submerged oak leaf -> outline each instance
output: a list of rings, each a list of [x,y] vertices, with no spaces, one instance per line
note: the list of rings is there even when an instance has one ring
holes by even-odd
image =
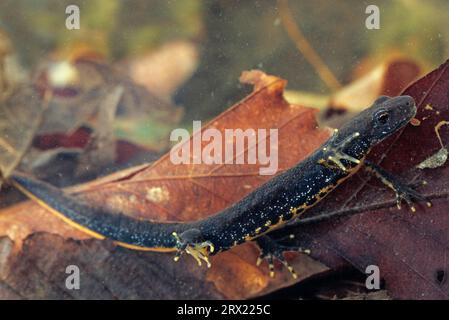
[[[71,189],[69,191],[83,201],[113,212],[121,212],[137,218],[158,221],[193,221],[212,215],[236,202],[273,176],[258,174],[262,163],[250,164],[196,164],[192,163],[175,165],[170,159],[170,152],[152,164],[131,168]],[[331,130],[318,128],[315,117],[316,110],[288,103],[282,96],[287,81],[256,71],[243,74],[242,78],[254,85],[254,92],[205,125],[191,136],[189,142],[206,130],[212,128],[222,133],[227,129],[267,129],[278,129],[278,144],[276,150],[278,157],[278,173],[282,172],[308,156],[329,137]],[[275,279],[270,278],[265,266],[258,268],[255,264],[259,251],[252,242],[212,257],[212,269],[199,269],[193,259],[185,258],[175,265],[172,255],[151,252],[139,253],[151,261],[161,270],[173,270],[177,276],[184,279],[190,278],[188,285],[202,291],[203,284],[212,285],[216,294],[224,298],[246,298],[260,295],[291,284],[295,281],[287,270],[279,270]],[[0,214],[0,234],[7,234],[14,242],[18,252],[29,242],[27,235],[45,231],[77,239],[86,239],[85,235],[73,229],[33,203],[10,208]],[[300,279],[326,269],[321,265],[303,256],[294,258],[293,265],[300,271]],[[152,290],[145,291],[145,298],[157,297],[165,284],[155,276]],[[117,250],[128,257],[136,257],[136,252],[118,248]],[[81,244],[77,249],[80,255],[85,253]],[[246,145],[244,153],[257,146]],[[13,270],[9,268],[8,276],[14,278]],[[132,267],[134,258],[130,258],[128,267]],[[208,142],[203,140],[200,147],[205,147]],[[44,237],[39,241],[52,241]],[[38,217],[39,221],[33,221],[34,217]],[[179,297],[176,292],[172,297]],[[26,279],[32,282],[37,279]],[[21,222],[16,224],[10,221]]]

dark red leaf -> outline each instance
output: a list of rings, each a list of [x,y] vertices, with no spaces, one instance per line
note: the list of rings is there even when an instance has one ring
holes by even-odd
[[[441,121],[449,119],[449,60],[437,69],[410,86],[404,93],[414,97],[418,106],[417,119],[422,123],[418,126],[409,125],[400,133],[384,142],[373,150],[372,160],[379,162],[381,166],[398,175],[407,183],[425,180],[428,185],[417,188],[425,195],[433,199],[433,208],[428,208],[423,204],[419,204],[415,215],[405,207],[401,211],[395,207],[394,194],[363,174],[350,179],[326,201],[322,203],[309,213],[310,216],[325,212],[331,208],[335,211],[358,207],[365,208],[360,214],[311,225],[304,224],[297,229],[298,241],[308,244],[312,251],[312,255],[332,267],[342,267],[341,257],[363,271],[369,265],[373,264],[379,266],[381,275],[385,280],[390,297],[405,299],[449,299],[449,282],[445,281],[449,270],[447,258],[449,254],[449,218],[448,214],[449,170],[447,163],[435,169],[421,169],[415,168],[419,163],[436,153],[441,148],[435,132],[435,126]],[[449,127],[443,126],[440,131],[443,144],[449,143]],[[384,208],[376,210],[367,210],[376,207]]]

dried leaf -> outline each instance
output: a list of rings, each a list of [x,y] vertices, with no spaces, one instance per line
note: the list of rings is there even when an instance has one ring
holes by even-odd
[[[176,107],[167,102],[160,99],[150,93],[143,87],[117,72],[111,67],[99,61],[77,56],[75,61],[64,61],[52,62],[37,75],[36,85],[42,90],[51,90],[54,96],[50,105],[48,114],[40,130],[41,133],[57,132],[62,133],[75,130],[84,124],[91,124],[91,120],[97,113],[101,103],[110,91],[117,86],[123,86],[123,96],[117,110],[117,117],[146,117],[150,116],[154,119],[168,123],[177,123],[182,115],[182,109]]]
[[[112,211],[120,211],[138,218],[152,219],[160,221],[169,220],[185,221],[199,219],[215,213],[238,200],[272,177],[259,175],[260,164],[252,165],[209,165],[199,164],[172,165],[168,153],[153,164],[126,170],[77,188],[77,194],[83,200]],[[221,132],[229,128],[279,129],[279,171],[289,168],[312,152],[329,137],[330,130],[317,128],[315,118],[316,110],[288,104],[283,98],[284,80],[258,72],[245,73],[243,78],[254,84],[256,91],[202,128],[216,128]],[[145,258],[157,262],[159,270],[174,270],[175,275],[192,278],[188,285],[200,290],[208,284],[213,284],[215,294],[228,298],[245,298],[266,293],[294,282],[288,271],[281,269],[274,280],[269,277],[266,266],[259,268],[255,266],[258,250],[253,244],[249,243],[213,257],[211,270],[199,269],[193,259],[183,259],[176,265],[168,253],[163,260],[160,253],[145,253]],[[34,204],[29,203],[0,212],[0,234],[6,234],[14,241],[15,247],[19,251],[26,236],[41,231],[57,233],[65,237],[86,238],[83,234],[70,228]],[[313,263],[307,256],[294,259],[294,264],[301,272],[300,279],[325,270],[320,264]],[[153,287],[152,293],[145,297],[156,297],[165,284],[156,277],[152,279]],[[206,279],[206,283],[198,283],[198,277]],[[76,251],[85,253],[82,245]],[[50,269],[42,269],[44,273],[49,274]],[[125,250],[127,255],[136,255]],[[129,267],[134,263],[132,258]],[[125,264],[120,267],[126,270]],[[175,298],[178,293],[172,293]],[[29,240],[25,240],[26,246]]]
[[[29,86],[22,86],[17,88],[6,98],[0,102],[0,171],[4,176],[8,176],[16,167],[27,150],[40,124],[45,106],[42,102],[42,98],[38,92]]]

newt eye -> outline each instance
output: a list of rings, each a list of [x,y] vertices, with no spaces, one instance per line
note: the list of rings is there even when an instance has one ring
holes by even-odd
[[[383,125],[387,123],[389,119],[389,117],[390,117],[388,112],[381,112],[376,115],[376,119],[379,123]]]

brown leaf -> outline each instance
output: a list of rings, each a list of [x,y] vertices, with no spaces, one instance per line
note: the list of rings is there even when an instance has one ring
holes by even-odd
[[[0,101],[0,171],[4,176],[8,176],[16,167],[27,150],[41,122],[42,116],[45,106],[42,102],[42,98],[40,94],[30,86],[23,85],[16,88],[2,101]]]
[[[72,190],[85,201],[112,211],[120,211],[138,218],[151,219],[161,221],[174,220],[181,221],[196,220],[213,214],[238,200],[272,177],[259,175],[260,164],[252,165],[210,165],[198,164],[172,165],[168,153],[151,166],[143,166],[120,172]],[[255,85],[254,92],[203,127],[203,130],[214,127],[223,133],[224,129],[241,128],[264,129],[277,128],[279,132],[279,171],[287,169],[303,159],[329,137],[330,131],[326,129],[318,129],[315,119],[316,110],[288,104],[283,98],[283,90],[287,81],[255,71],[250,73],[245,73],[241,78]],[[177,264],[173,263],[171,254],[165,254],[159,265],[160,270],[176,270],[175,274],[193,277],[188,284],[199,290],[198,277],[202,277],[214,285],[215,294],[228,298],[245,298],[262,294],[294,282],[288,271],[281,269],[274,280],[269,278],[266,265],[259,269],[254,265],[259,251],[251,242],[216,256],[212,258],[212,268],[208,270],[198,268],[192,259],[183,259]],[[26,236],[41,231],[57,233],[65,237],[83,239],[87,237],[72,229],[34,204],[28,203],[0,213],[0,234],[6,234],[14,241],[16,250],[19,251]],[[301,272],[300,277],[304,278],[312,274],[326,269],[319,264],[313,263],[308,257],[294,259],[294,264]],[[156,276],[153,280],[154,291],[162,290],[164,284]],[[161,254],[153,253],[143,253],[148,260],[159,261]],[[128,267],[123,264],[123,268],[133,267],[132,258]],[[208,142],[202,142],[203,148]],[[85,250],[81,245],[78,250]]]
[[[0,270],[0,296],[5,293],[19,298],[38,299],[189,299],[223,298],[214,289],[213,285],[204,279],[204,274],[194,271],[198,267],[193,263],[183,267],[186,269],[180,272],[169,255],[157,253],[153,255],[147,255],[140,252],[130,252],[122,248],[113,247],[108,241],[87,240],[82,242],[47,233],[35,233],[27,239],[21,251],[17,255],[11,254],[8,265]],[[81,271],[81,285],[79,290],[67,290],[65,286],[67,274],[65,268],[70,265],[77,265]],[[7,250],[8,241],[0,242],[0,250]]]

